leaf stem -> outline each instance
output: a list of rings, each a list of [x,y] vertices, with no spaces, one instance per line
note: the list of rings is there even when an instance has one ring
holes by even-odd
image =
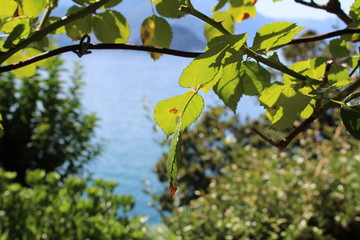
[[[0,55],[0,64],[2,63],[14,54],[19,51],[25,48],[32,43],[36,41],[40,40],[48,34],[65,25],[69,23],[94,12],[99,8],[111,0],[101,0],[99,1],[94,3],[82,9],[75,13],[65,17],[44,28],[34,32],[30,37],[20,42],[15,46]]]

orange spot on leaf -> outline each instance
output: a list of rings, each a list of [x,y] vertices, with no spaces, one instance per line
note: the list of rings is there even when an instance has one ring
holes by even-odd
[[[247,19],[251,16],[250,15],[249,13],[244,13],[243,18],[242,16],[242,21]]]
[[[170,113],[175,114],[179,111],[178,110],[177,108],[173,108],[169,110]]]
[[[170,197],[172,198],[176,192],[177,188],[175,188],[172,184],[169,186],[170,192]]]

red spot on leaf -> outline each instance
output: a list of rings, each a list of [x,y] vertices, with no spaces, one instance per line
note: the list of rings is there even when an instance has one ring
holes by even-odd
[[[173,108],[169,110],[170,113],[175,114],[179,111],[178,110],[177,108]]]
[[[19,7],[17,7],[13,15],[13,18],[19,17],[20,15],[19,11]]]
[[[247,19],[251,16],[250,15],[249,13],[244,13],[243,18],[242,16],[242,21]]]
[[[172,198],[176,192],[177,188],[175,188],[172,184],[169,186],[170,192],[170,197]]]

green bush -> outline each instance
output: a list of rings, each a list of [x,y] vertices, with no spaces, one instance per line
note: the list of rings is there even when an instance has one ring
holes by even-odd
[[[17,180],[25,184],[25,172],[29,169],[43,169],[47,172],[56,171],[63,177],[81,171],[86,163],[95,158],[101,149],[99,144],[94,141],[97,118],[94,114],[86,114],[81,104],[81,90],[83,83],[81,79],[82,74],[81,67],[75,63],[75,69],[67,83],[61,79],[66,72],[63,68],[63,61],[56,57],[50,66],[44,70],[38,70],[36,74],[31,77],[18,79],[12,73],[4,73],[0,75],[0,112],[3,118],[4,134],[0,141],[0,166],[9,171],[17,171]]]
[[[60,239],[64,240],[85,239],[103,240],[110,239],[144,239],[146,230],[147,229],[144,218],[136,216],[130,218],[129,211],[134,207],[134,201],[131,196],[125,195],[121,196],[114,194],[114,189],[117,185],[117,182],[108,182],[101,179],[94,180],[89,185],[89,181],[83,178],[70,176],[62,183],[59,174],[53,172],[46,174],[44,170],[35,170],[27,172],[26,177],[26,183],[31,187],[24,187],[17,183],[12,182],[17,174],[13,172],[7,172],[0,168],[0,240],[13,240]]]
[[[294,141],[294,144],[282,152],[269,145],[259,146],[259,137],[249,130],[249,126],[256,126],[260,121],[251,122],[244,125],[226,116],[225,111],[217,108],[211,110],[199,121],[199,125],[185,133],[183,137],[185,146],[193,146],[184,152],[188,158],[181,158],[179,164],[184,164],[181,168],[186,170],[180,172],[180,179],[187,179],[190,183],[189,187],[179,181],[180,190],[176,195],[172,205],[167,205],[165,209],[172,209],[172,214],[164,220],[173,232],[183,239],[350,239],[360,239],[360,185],[358,181],[360,177],[360,144],[347,134],[342,124],[336,120],[336,112],[321,119]],[[195,178],[191,180],[196,171],[200,172],[200,176],[206,178],[209,183],[206,187]],[[183,201],[184,195],[192,197],[187,204]],[[198,138],[205,139],[198,142],[192,140]],[[275,140],[281,136],[273,136]]]

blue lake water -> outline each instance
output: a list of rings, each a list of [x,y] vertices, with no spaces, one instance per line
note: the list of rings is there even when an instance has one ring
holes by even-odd
[[[94,177],[118,181],[120,184],[117,190],[118,194],[130,194],[134,196],[136,203],[133,214],[149,216],[149,222],[154,223],[160,221],[160,217],[154,209],[148,206],[150,199],[143,191],[145,187],[142,180],[150,180],[152,187],[156,190],[161,189],[160,185],[151,170],[164,151],[156,141],[164,138],[164,134],[160,131],[155,135],[153,131],[154,122],[146,116],[152,116],[153,108],[158,101],[183,93],[187,90],[178,85],[178,79],[183,69],[190,63],[191,59],[168,56],[162,56],[159,61],[154,61],[149,57],[148,53],[118,50],[120,51],[97,51],[80,59],[69,53],[64,55],[67,60],[67,66],[71,67],[73,61],[77,59],[84,67],[84,76],[85,84],[83,92],[83,102],[87,111],[95,112],[100,119],[99,127],[97,131],[97,137],[104,140],[105,151],[99,158],[88,166]],[[256,105],[254,99],[244,98],[238,107],[238,112],[243,116],[255,117],[262,111],[261,107]],[[214,94],[210,93],[208,95],[202,94],[207,104],[215,105],[221,103]],[[149,106],[151,110],[144,110],[145,105]]]

